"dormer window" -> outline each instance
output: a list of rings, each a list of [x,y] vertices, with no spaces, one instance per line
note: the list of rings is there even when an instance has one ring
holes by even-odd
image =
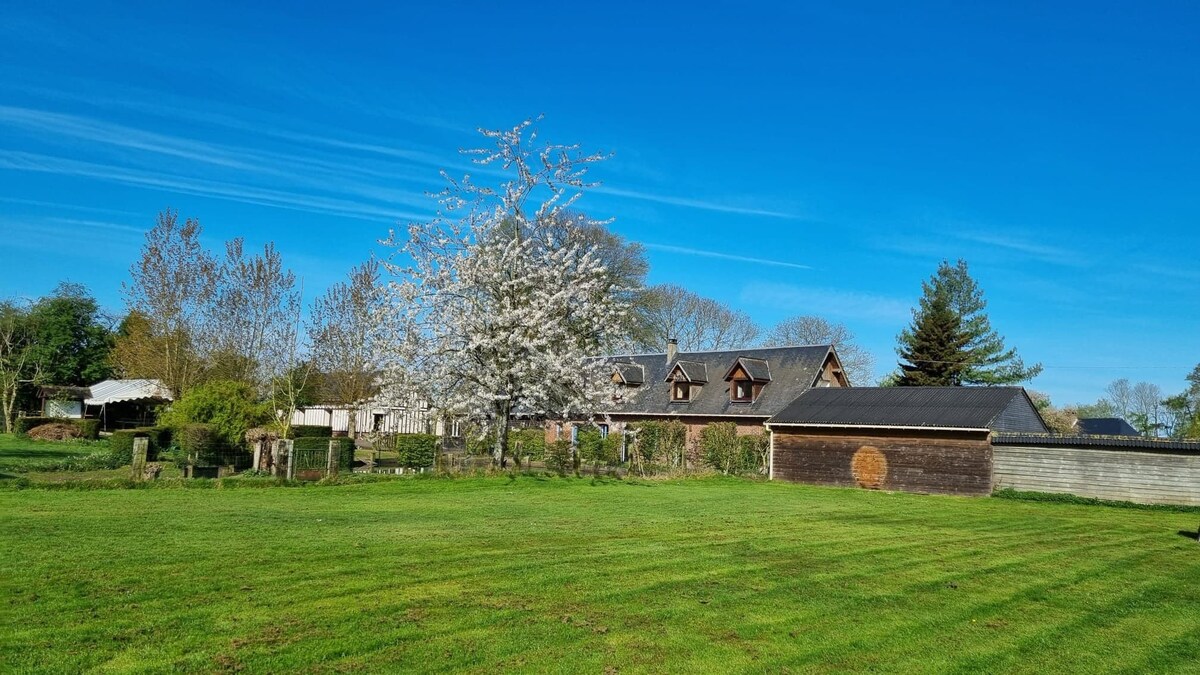
[[[706,364],[681,360],[676,362],[669,372],[666,380],[671,386],[671,402],[685,402],[692,401],[700,392],[704,384],[708,381]]]
[[[726,373],[725,380],[730,383],[729,391],[731,402],[740,403],[752,403],[757,399],[766,385],[771,379],[769,364],[765,360],[745,357],[739,357]]]

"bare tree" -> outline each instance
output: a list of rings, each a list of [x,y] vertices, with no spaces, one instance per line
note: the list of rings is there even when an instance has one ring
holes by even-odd
[[[702,297],[678,285],[666,284],[651,287],[648,291],[643,312],[645,342],[642,346],[648,350],[661,349],[671,338],[678,339],[680,351],[699,351],[743,348],[755,343],[760,330],[748,315],[712,299]]]
[[[1139,382],[1131,388],[1131,415],[1135,426],[1144,434],[1148,436],[1155,436],[1162,428],[1162,407],[1163,391],[1159,386],[1148,382]]]
[[[360,406],[377,394],[383,363],[380,346],[387,337],[383,321],[387,313],[388,304],[380,274],[380,263],[373,258],[351,270],[348,280],[332,285],[312,306],[307,327],[312,362],[324,385],[323,394],[331,398],[330,402],[349,406],[349,437],[354,438],[357,433],[357,416]]]
[[[211,333],[206,324],[217,287],[217,263],[199,242],[202,229],[198,221],[190,218],[180,225],[176,211],[168,209],[158,213],[156,225],[148,232],[139,259],[131,268],[131,283],[121,285],[130,316],[121,328],[114,351],[114,362],[125,376],[159,379],[178,397],[200,381],[206,364],[206,350],[203,343]]]
[[[773,327],[764,341],[764,346],[807,345],[834,345],[848,378],[851,382],[864,383],[869,381],[874,371],[875,359],[871,353],[856,343],[853,333],[842,323],[834,323],[818,316],[806,315],[786,319]]]
[[[1110,383],[1106,389],[1107,399],[1112,405],[1116,412],[1123,418],[1127,419],[1132,411],[1133,398],[1132,387],[1128,379],[1122,378]]]
[[[266,244],[261,254],[250,256],[245,255],[242,238],[236,238],[226,243],[226,255],[220,267],[216,297],[211,309],[211,321],[217,341],[213,366],[222,378],[249,382],[266,389],[274,378],[282,376],[294,363],[297,337],[295,323],[300,312],[301,300],[294,273],[284,267],[282,257],[271,242]]]
[[[15,409],[22,383],[38,381],[38,361],[34,356],[34,345],[28,310],[10,302],[0,302],[0,412],[3,416],[5,433],[13,433]]]

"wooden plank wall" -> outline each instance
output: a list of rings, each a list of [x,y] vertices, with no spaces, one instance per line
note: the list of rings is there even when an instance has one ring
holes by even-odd
[[[797,432],[774,428],[773,478],[801,482],[841,486],[916,492],[971,495],[988,495],[991,491],[992,451],[985,432],[907,432],[905,436],[874,434],[867,430],[807,430]]]
[[[997,445],[993,448],[995,489],[1010,488],[1018,490],[1074,494],[1079,496],[1144,503],[1200,505],[1200,455],[1141,452],[1112,449],[1056,446],[1044,447],[1026,447]]]

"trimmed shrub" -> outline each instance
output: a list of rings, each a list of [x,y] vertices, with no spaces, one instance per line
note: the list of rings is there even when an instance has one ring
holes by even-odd
[[[90,440],[98,440],[100,428],[101,427],[100,420],[96,419],[78,419],[73,420],[80,430],[81,437]]]
[[[356,445],[354,440],[347,437],[319,437],[305,436],[293,440],[293,450],[299,452],[317,453],[320,458],[325,458],[331,441],[337,444],[337,450],[339,458],[339,471],[348,471],[353,467]],[[324,466],[324,459],[318,462],[314,465]]]
[[[293,439],[310,438],[320,438],[327,439],[333,436],[332,427],[328,426],[314,425],[291,425],[289,433],[289,438]]]
[[[705,462],[713,468],[727,474],[743,473],[757,470],[759,462],[758,440],[745,441],[741,439],[755,437],[739,437],[737,433],[737,425],[731,422],[709,423],[701,430],[700,446]]]
[[[419,468],[432,467],[435,463],[440,441],[438,436],[430,434],[397,434],[394,440],[394,446],[398,456],[398,462],[401,466],[409,468]]]
[[[109,438],[110,455],[122,461],[118,466],[132,463],[133,449],[133,439],[139,437],[147,437],[146,433],[136,429],[134,430],[121,430],[113,432]]]
[[[39,416],[33,417],[20,417],[15,420],[14,431],[19,434],[26,434],[31,430],[37,427],[49,424],[69,422],[69,420],[62,418]]]
[[[509,431],[509,452],[513,457],[520,458],[530,456],[534,459],[543,459],[546,450],[545,431],[539,427],[528,428]]]
[[[755,434],[738,436],[742,455],[747,463],[746,468],[761,474],[767,474],[770,449],[770,438],[768,433]]]
[[[165,451],[170,448],[172,439],[172,430],[167,427],[142,427],[133,430],[149,438],[149,448],[152,453],[156,453]]]

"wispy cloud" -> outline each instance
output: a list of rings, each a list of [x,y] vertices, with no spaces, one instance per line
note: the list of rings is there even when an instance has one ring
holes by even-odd
[[[803,287],[790,284],[763,282],[752,282],[743,287],[739,298],[742,304],[781,309],[794,313],[806,313],[891,323],[907,321],[911,315],[909,303],[903,300],[874,294],[819,287]]]
[[[606,186],[601,186],[592,190],[594,193],[660,203],[716,212],[744,215],[791,219],[801,219],[801,215],[765,209],[738,206],[709,201],[629,190]]]
[[[639,242],[648,249],[679,254],[730,260],[797,269],[809,270],[813,269],[811,266],[792,262],[767,259],[730,253],[646,242]]]
[[[0,151],[0,168],[65,175],[74,175],[180,193],[220,198],[246,203],[284,208],[300,211],[382,222],[424,219],[428,214],[400,211],[344,199],[255,187],[131,169],[32,153]]]
[[[958,239],[1007,250],[1045,261],[1067,265],[1083,264],[1087,260],[1082,256],[1078,252],[1009,234],[966,230],[947,233]]]

